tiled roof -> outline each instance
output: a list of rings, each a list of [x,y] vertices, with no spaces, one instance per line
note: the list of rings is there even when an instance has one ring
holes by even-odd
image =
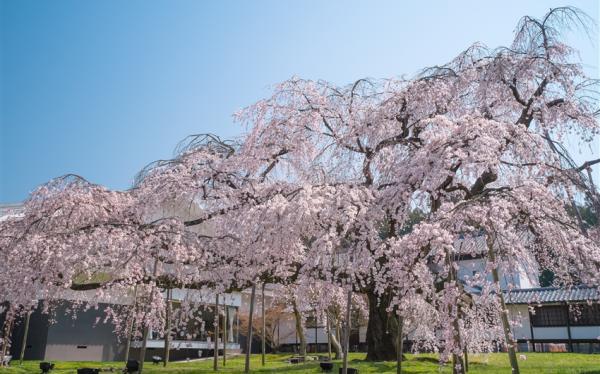
[[[506,304],[531,304],[548,303],[571,302],[596,301],[600,301],[600,290],[596,287],[576,286],[569,288],[562,288],[550,287],[512,290],[510,292],[506,291]]]

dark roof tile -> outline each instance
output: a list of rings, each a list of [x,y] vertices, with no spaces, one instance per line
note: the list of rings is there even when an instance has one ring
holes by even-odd
[[[535,304],[548,303],[571,302],[598,301],[600,300],[600,291],[597,287],[577,286],[568,288],[546,287],[542,288],[520,289],[505,291],[507,304]]]

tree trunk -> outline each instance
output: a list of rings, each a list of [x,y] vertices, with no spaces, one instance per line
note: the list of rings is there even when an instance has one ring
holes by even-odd
[[[28,311],[27,313],[25,322],[23,339],[21,347],[20,358],[20,365],[22,365],[24,357],[26,347],[27,343],[28,334],[30,322],[30,318],[32,311]]]
[[[12,308],[9,308],[6,313],[6,317],[4,329],[1,355],[0,353],[1,364],[0,366],[5,366],[5,360],[4,360],[6,356],[11,343],[11,337],[14,319],[14,314]],[[8,363],[6,363],[6,366],[8,366]]]
[[[295,299],[293,299],[292,303],[294,315],[295,316],[296,332],[300,342],[300,350],[299,355],[305,357],[306,355],[306,341],[304,329],[304,325],[302,319],[302,317],[298,309],[297,303]]]
[[[252,340],[252,334],[253,316],[255,300],[256,286],[257,285],[253,284],[252,288],[250,304],[249,317],[249,321],[247,341],[246,347],[245,366],[245,373],[249,373],[250,367],[250,359]]]
[[[462,355],[456,354],[455,353],[451,356],[453,357],[452,361],[453,365],[453,374],[465,374],[465,368],[463,360]]]
[[[396,354],[395,343],[393,339],[393,334],[388,331],[389,323],[389,314],[387,310],[390,303],[390,298],[387,294],[378,298],[372,289],[367,292],[369,308],[368,324],[366,337],[367,343],[367,352],[366,361],[392,361],[396,359]]]

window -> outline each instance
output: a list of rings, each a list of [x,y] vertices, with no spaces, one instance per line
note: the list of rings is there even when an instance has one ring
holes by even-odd
[[[600,325],[600,304],[594,304],[590,305],[586,304],[579,304],[577,305],[569,305],[569,321],[571,325],[576,326],[581,326]]]
[[[537,327],[567,326],[567,311],[566,306],[562,305],[554,305],[552,306],[544,306],[535,308],[535,314],[531,315],[531,322],[532,326]]]

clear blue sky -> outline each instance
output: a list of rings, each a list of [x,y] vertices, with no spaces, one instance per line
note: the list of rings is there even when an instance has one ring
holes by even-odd
[[[522,15],[542,16],[550,7],[574,4],[598,20],[598,1],[592,1],[359,1],[55,1],[1,0],[1,13],[0,202],[16,202],[24,199],[33,188],[53,177],[67,173],[77,173],[94,182],[118,189],[128,188],[135,173],[151,160],[171,157],[175,144],[188,134],[210,132],[226,137],[238,136],[242,130],[230,119],[233,112],[268,95],[270,86],[294,75],[344,84],[365,76],[378,78],[413,74],[423,67],[445,62],[476,40],[493,47],[510,43],[516,23]],[[590,74],[598,76],[598,47],[581,36],[573,36],[572,43],[582,51],[582,58]],[[595,152],[600,154],[600,144],[595,144]]]

